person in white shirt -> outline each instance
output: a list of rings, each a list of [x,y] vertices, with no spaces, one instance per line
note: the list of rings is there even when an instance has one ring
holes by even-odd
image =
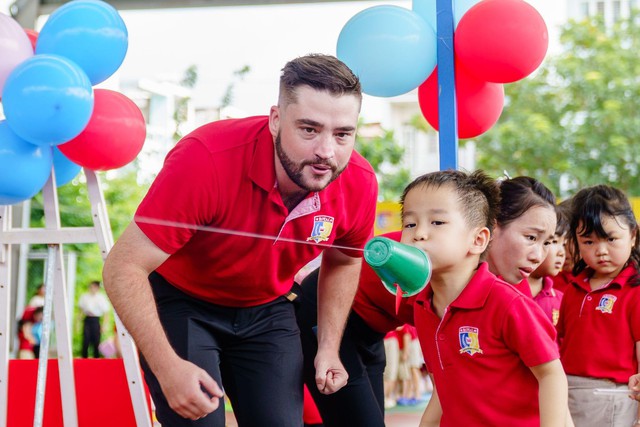
[[[83,326],[82,358],[89,358],[89,348],[92,347],[93,351],[93,357],[98,358],[100,357],[98,346],[101,340],[101,317],[110,310],[110,305],[105,295],[100,291],[101,285],[99,281],[92,281],[89,286],[89,290],[81,295],[78,304],[85,316]]]

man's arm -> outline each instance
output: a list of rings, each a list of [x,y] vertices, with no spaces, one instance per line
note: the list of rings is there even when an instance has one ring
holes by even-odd
[[[568,389],[567,380],[563,368],[559,359],[555,360],[535,366],[530,368],[537,380],[539,385],[539,397],[540,423],[541,427],[546,427],[555,426],[559,427],[567,425],[568,419],[567,415],[568,409]]]
[[[318,352],[315,359],[316,375],[316,383],[321,393],[328,394],[336,392],[347,383],[348,375],[339,358],[339,351],[342,335],[351,306],[357,289],[362,260],[361,258],[353,258],[334,248],[330,248],[323,252],[318,285]]]
[[[132,336],[150,368],[155,374],[172,409],[185,418],[198,419],[215,410],[218,406],[222,392],[218,385],[205,371],[193,364],[180,358],[171,346],[160,322],[148,277],[150,273],[167,259],[169,255],[158,248],[138,227],[135,223],[131,223],[113,247],[106,260],[103,271],[103,280],[105,289],[116,311],[127,329]],[[202,385],[212,397],[208,398],[201,390]]]

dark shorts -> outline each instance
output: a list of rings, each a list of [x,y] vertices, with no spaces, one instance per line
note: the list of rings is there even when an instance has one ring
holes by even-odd
[[[224,389],[231,402],[239,426],[273,427],[302,427],[302,355],[299,332],[296,322],[294,305],[282,296],[269,303],[254,307],[238,308],[219,306],[192,297],[175,288],[156,272],[149,276],[158,309],[160,320],[171,344],[178,355],[206,370]],[[223,405],[207,417],[196,421],[185,419],[175,413],[168,405],[155,377],[141,357],[141,363],[155,404],[158,421],[167,426],[200,426],[225,427],[225,417]]]

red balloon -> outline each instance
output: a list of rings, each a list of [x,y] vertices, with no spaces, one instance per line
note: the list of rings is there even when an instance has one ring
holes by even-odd
[[[497,121],[501,114],[504,104],[504,90],[503,85],[479,80],[470,75],[468,71],[456,63],[456,86],[457,122],[459,138],[473,138],[489,130]],[[437,130],[439,117],[438,108],[438,80],[436,68],[426,81],[418,89],[418,99],[422,113],[429,124]]]
[[[529,75],[542,63],[548,49],[548,34],[546,25],[542,17],[534,7],[522,0],[484,0],[471,7],[463,16],[455,32],[455,52],[461,62],[480,79],[497,83],[510,83],[521,79]]]
[[[32,47],[34,51],[35,52],[37,40],[39,34],[37,31],[30,29],[24,29],[24,30],[28,37],[31,43]]]
[[[145,120],[140,110],[135,103],[121,93],[105,89],[94,89],[94,107],[92,115],[86,128],[75,138],[58,146],[61,152],[73,162],[91,170],[104,171],[121,167],[132,161],[142,149],[146,136]]]

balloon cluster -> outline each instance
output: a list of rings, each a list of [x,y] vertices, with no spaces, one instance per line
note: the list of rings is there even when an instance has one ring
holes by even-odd
[[[504,105],[504,84],[523,79],[534,71],[544,59],[548,46],[548,34],[545,22],[535,8],[522,0],[453,0],[455,34],[454,39],[455,75],[458,134],[460,138],[473,138],[487,131],[497,122]],[[436,0],[414,0],[412,10],[391,6],[375,6],[358,13],[347,22],[340,33],[337,44],[337,56],[359,76],[365,93],[376,96],[396,96],[418,88],[418,99],[422,113],[431,126],[438,130],[438,90],[436,39]]]
[[[102,171],[119,168],[132,161],[141,150],[146,136],[144,117],[138,107],[127,97],[117,92],[93,87],[110,77],[121,65],[128,47],[128,33],[123,20],[113,7],[101,0],[75,0],[61,6],[52,13],[39,34],[32,30],[25,30],[13,19],[0,12],[0,91],[5,120],[0,120],[0,205],[17,203],[31,198],[42,189],[53,169],[58,187],[71,181],[82,167]]]

